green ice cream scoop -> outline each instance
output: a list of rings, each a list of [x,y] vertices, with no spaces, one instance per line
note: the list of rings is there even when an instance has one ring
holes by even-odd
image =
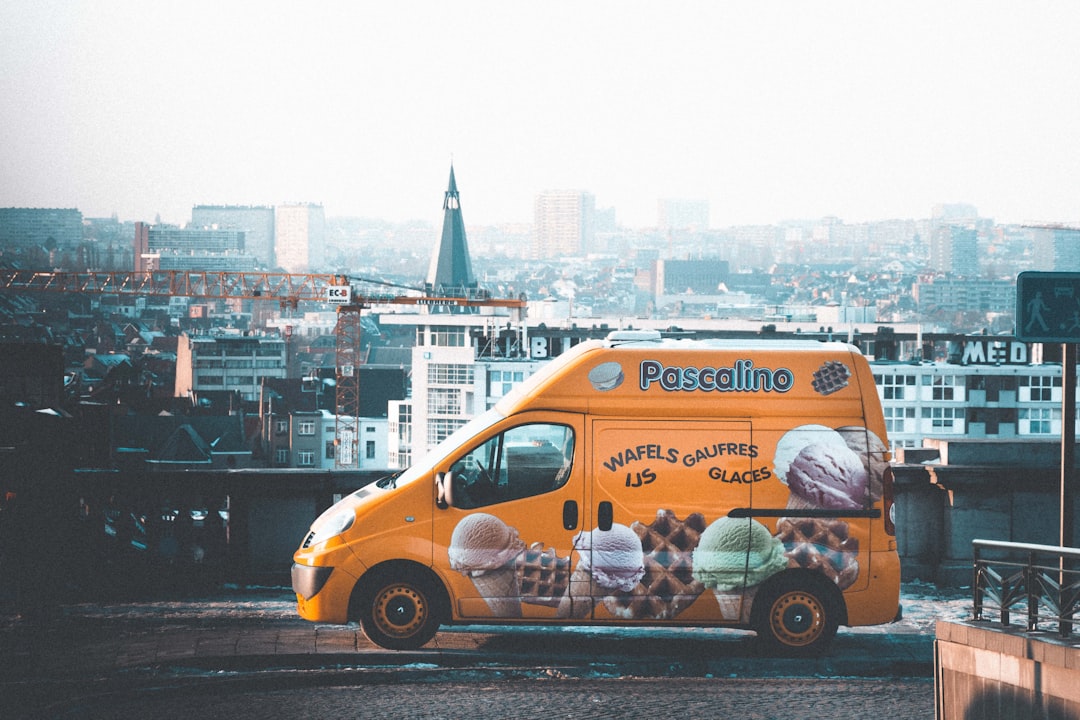
[[[693,576],[709,588],[726,591],[759,584],[774,574],[787,567],[783,544],[779,538],[773,537],[765,526],[751,518],[739,518],[723,517],[713,522],[703,531],[698,545],[693,554]]]

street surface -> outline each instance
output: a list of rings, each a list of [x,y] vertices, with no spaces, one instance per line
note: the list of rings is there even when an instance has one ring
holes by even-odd
[[[967,619],[971,601],[961,594],[942,594],[927,585],[905,585],[903,620],[883,626],[841,629],[832,645],[819,657],[799,660],[762,656],[751,632],[687,628],[545,627],[447,626],[428,646],[412,652],[389,652],[371,644],[356,626],[317,625],[298,619],[291,596],[285,589],[239,589],[214,597],[73,605],[61,608],[46,620],[0,614],[0,718],[174,718],[361,717],[469,718],[652,717],[707,718],[737,713],[740,718],[866,718],[868,698],[891,719],[933,718],[932,658],[935,621]]]
[[[148,717],[157,720],[190,720],[194,718],[229,718],[235,720],[282,718],[413,718],[417,720],[556,719],[682,718],[686,720],[735,717],[744,720],[807,720],[865,718],[877,713],[892,720],[933,720],[933,682],[929,679],[787,679],[680,678],[550,679],[496,679],[467,682],[436,682],[318,687],[239,692],[205,691],[145,693],[120,700],[84,701],[53,717],[87,719]]]

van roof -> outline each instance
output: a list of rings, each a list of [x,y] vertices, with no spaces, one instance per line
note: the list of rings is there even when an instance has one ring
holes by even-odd
[[[709,350],[724,350],[751,349],[764,351],[775,350],[790,351],[836,351],[862,353],[858,347],[842,341],[822,341],[810,338],[801,339],[726,339],[664,338],[658,330],[620,330],[609,333],[602,343],[602,347],[615,348],[630,345],[641,347],[646,346],[657,349],[692,350],[696,349]]]

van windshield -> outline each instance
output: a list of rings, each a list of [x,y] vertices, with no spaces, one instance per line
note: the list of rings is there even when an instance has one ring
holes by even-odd
[[[392,487],[399,487],[410,483],[418,478],[430,473],[434,467],[444,460],[450,454],[458,450],[471,439],[504,418],[503,414],[492,408],[471,420],[450,435],[430,451],[415,459],[412,465],[400,473]]]

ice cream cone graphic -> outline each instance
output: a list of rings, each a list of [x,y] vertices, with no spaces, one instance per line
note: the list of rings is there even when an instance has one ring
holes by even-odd
[[[720,608],[720,613],[723,620],[748,623],[750,619],[750,609],[758,587],[754,586],[742,590],[738,589],[730,590],[714,590],[714,595]]]
[[[473,513],[460,520],[453,532],[448,552],[451,567],[471,579],[480,597],[483,597],[495,617],[522,617],[519,580],[516,570],[516,561],[525,549],[525,543],[519,538],[517,530],[506,525],[501,519],[486,513]]]
[[[485,572],[472,576],[473,583],[492,611],[492,615],[496,617],[513,618],[522,616],[522,607],[520,597],[520,588],[515,568],[511,566],[507,568]]]
[[[615,595],[631,593],[640,582],[644,574],[644,554],[640,539],[629,527],[616,523],[608,530],[596,529],[578,534],[574,541],[575,551],[579,553],[578,563],[570,579],[566,595],[560,603],[558,610],[558,617],[584,618],[591,613],[596,603],[603,604],[606,597]]]
[[[751,605],[759,585],[773,575],[786,568],[788,564],[783,545],[765,526],[753,519],[722,517],[710,524],[703,533],[693,555],[694,577],[707,587],[713,589],[723,621],[749,623]]]
[[[786,506],[787,509],[797,510],[817,508],[817,505],[802,497],[792,492],[789,496]]]
[[[556,615],[561,618],[569,618],[580,619],[590,616],[593,606],[593,598],[596,591],[590,571],[579,566],[570,577],[567,593],[561,600]]]

